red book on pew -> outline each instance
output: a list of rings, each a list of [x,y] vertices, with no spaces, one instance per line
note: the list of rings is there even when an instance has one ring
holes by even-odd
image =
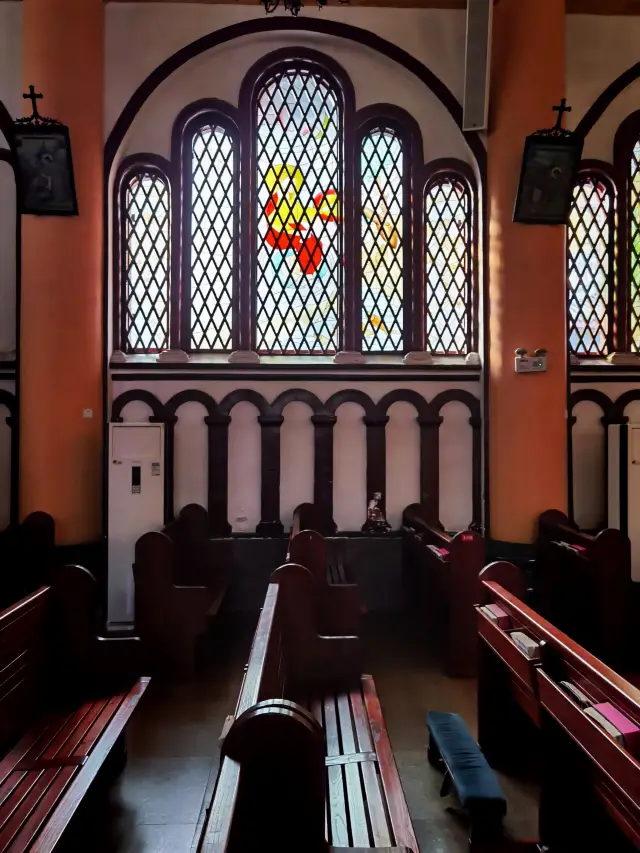
[[[640,728],[627,717],[619,711],[609,702],[605,702],[592,706],[604,717],[622,734],[626,748],[635,756],[640,755]]]
[[[510,616],[497,604],[490,604],[486,606],[486,610],[489,611],[488,615],[497,623],[498,627],[505,630],[511,627]]]

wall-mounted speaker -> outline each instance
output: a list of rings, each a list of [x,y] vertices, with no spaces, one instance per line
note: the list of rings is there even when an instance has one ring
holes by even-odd
[[[467,0],[464,100],[463,105],[463,131],[477,131],[487,129],[488,121],[489,89],[493,0]]]

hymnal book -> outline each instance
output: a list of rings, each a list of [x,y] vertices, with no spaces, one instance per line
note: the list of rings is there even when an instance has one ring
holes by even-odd
[[[595,704],[593,708],[604,717],[621,733],[626,748],[635,755],[640,753],[640,728],[627,717],[619,711],[609,702]]]
[[[582,554],[586,549],[584,546],[571,544],[563,541],[555,541],[551,544],[554,544],[567,550],[571,551],[576,554]]]
[[[439,559],[443,560],[450,555],[447,549],[437,547],[433,545],[429,545],[427,546]]]
[[[480,608],[483,613],[490,619],[497,624],[498,627],[502,629],[508,629],[510,626],[510,617],[498,604],[489,604]]]
[[[530,658],[534,658],[538,656],[540,644],[520,631],[515,631],[510,634],[512,639],[521,650]]]
[[[597,723],[609,736],[613,738],[615,742],[622,746],[625,745],[624,737],[618,728],[614,725],[595,707],[587,707],[583,712]]]
[[[590,699],[572,683],[567,681],[558,682],[565,692],[584,709],[592,705],[592,703]]]

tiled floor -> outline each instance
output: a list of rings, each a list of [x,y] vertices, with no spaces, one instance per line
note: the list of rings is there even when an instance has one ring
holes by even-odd
[[[217,769],[217,740],[226,715],[233,711],[251,641],[252,626],[236,624],[235,630],[221,624],[212,642],[213,658],[206,661],[197,679],[186,684],[166,685],[153,683],[129,731],[129,763],[105,802],[101,803],[90,827],[95,839],[87,838],[87,849],[102,853],[180,853],[188,849],[208,782]],[[468,850],[463,822],[448,810],[450,801],[439,798],[441,776],[430,768],[425,760],[426,737],[424,714],[429,709],[453,710],[463,714],[473,731],[475,727],[475,688],[473,680],[448,680],[431,662],[404,620],[390,620],[370,617],[364,631],[368,669],[374,675],[417,836],[422,853],[457,853]],[[502,779],[509,802],[508,828],[518,837],[535,836],[536,811],[534,791]]]

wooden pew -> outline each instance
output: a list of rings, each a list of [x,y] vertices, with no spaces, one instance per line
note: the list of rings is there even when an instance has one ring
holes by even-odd
[[[125,728],[150,680],[140,677],[135,665],[138,639],[117,640],[99,639],[84,608],[90,606],[95,618],[97,589],[94,578],[80,567],[56,568],[51,587],[44,587],[0,613],[0,749],[4,755],[0,760],[0,851],[42,853],[59,849],[78,827],[76,817],[83,800],[98,780],[120,769],[126,757]],[[118,668],[123,659],[129,662],[129,673]]]
[[[418,609],[419,623],[431,642],[439,646],[442,654],[446,673],[454,677],[470,677],[476,673],[476,622],[474,609],[479,593],[478,577],[485,563],[485,548],[482,536],[472,531],[463,531],[453,536],[448,535],[436,520],[430,519],[425,508],[419,504],[412,504],[405,509],[403,515],[403,562],[408,596]]]
[[[304,503],[297,506],[294,512],[290,537],[290,541],[302,531],[315,531],[324,537],[334,537],[336,533],[336,526],[332,519],[326,517],[326,513],[322,512],[313,503]],[[344,540],[332,539],[325,540],[325,569],[327,582],[335,585],[348,583],[344,554]],[[297,558],[290,557],[295,563]]]
[[[311,573],[315,582],[318,625],[323,634],[331,635],[350,634],[359,634],[361,616],[364,611],[357,584],[335,583],[330,582],[327,564],[327,541],[319,532],[309,529],[299,531],[290,538],[288,560],[306,567]]]
[[[630,540],[617,529],[606,529],[594,536],[581,532],[559,511],[551,510],[542,514],[538,520],[536,575],[536,606],[550,622],[608,664],[622,670],[626,669],[631,661],[628,651],[633,639],[630,626],[632,594]]]
[[[208,631],[209,613],[214,600],[207,587],[178,585],[174,580],[175,544],[163,533],[152,532],[144,535],[136,543],[133,570],[135,593],[135,628],[142,641],[146,667],[152,675],[175,677],[187,677],[194,671],[196,642]]]
[[[50,581],[50,570],[54,563],[55,529],[53,518],[45,512],[35,512],[30,514],[19,524],[10,526],[0,533],[0,607],[7,607]]]
[[[136,543],[133,570],[135,590],[135,629],[142,639],[148,670],[152,675],[188,677],[194,669],[196,642],[207,632],[211,621],[218,613],[229,585],[227,573],[214,564],[206,510],[198,505],[191,504],[184,507],[175,519],[162,530],[145,533]]]
[[[236,710],[223,731],[222,759],[212,799],[202,810],[191,853],[234,853],[267,846],[280,850],[328,850],[328,846],[366,848],[404,847],[419,853],[372,676],[361,674],[361,651],[358,637],[327,637],[318,635],[314,618],[314,580],[308,569],[290,563],[273,573],[258,624]],[[321,727],[324,734],[322,780],[317,779],[318,759],[298,758],[295,750],[284,763],[286,773],[298,780],[299,793],[305,788],[316,805],[307,825],[295,822],[296,836],[292,838],[286,827],[260,834],[260,845],[242,837],[241,825],[250,833],[260,833],[261,805],[245,793],[245,753],[239,751],[234,739],[247,711],[268,699],[278,699],[278,705],[300,721],[301,737],[310,740],[308,751],[313,753],[313,741]],[[277,808],[276,821],[297,820],[288,812],[286,799]],[[296,707],[286,705],[282,700],[296,702]],[[267,826],[273,826],[273,814],[267,820]],[[265,727],[282,723],[264,722]]]
[[[481,588],[476,611],[479,640],[477,701],[478,705],[478,742],[489,763],[496,768],[510,771],[517,775],[535,758],[538,747],[538,731],[540,727],[540,708],[537,684],[536,669],[540,664],[540,658],[529,658],[511,639],[510,634],[519,629],[538,642],[545,639],[552,626],[522,602],[522,598],[507,591],[508,584],[502,582],[511,575],[515,578],[521,572],[509,563],[493,563],[480,573]],[[508,628],[500,627],[482,612],[481,606],[497,603],[506,613],[510,623]]]
[[[540,757],[540,843],[552,851],[603,851],[621,853],[640,848],[640,750],[637,745],[619,744],[586,714],[582,706],[560,683],[575,685],[591,704],[608,702],[640,728],[640,691],[496,583],[483,584],[484,603],[497,603],[509,616],[512,628],[502,630],[478,608],[478,623],[486,662],[500,663],[501,667],[482,669],[479,682],[479,715],[480,743],[492,764],[508,753],[518,755],[530,732],[514,726],[512,712],[516,706],[528,717],[538,729],[535,745]],[[541,644],[539,656],[532,660],[527,658],[509,637],[513,628],[520,629]]]

